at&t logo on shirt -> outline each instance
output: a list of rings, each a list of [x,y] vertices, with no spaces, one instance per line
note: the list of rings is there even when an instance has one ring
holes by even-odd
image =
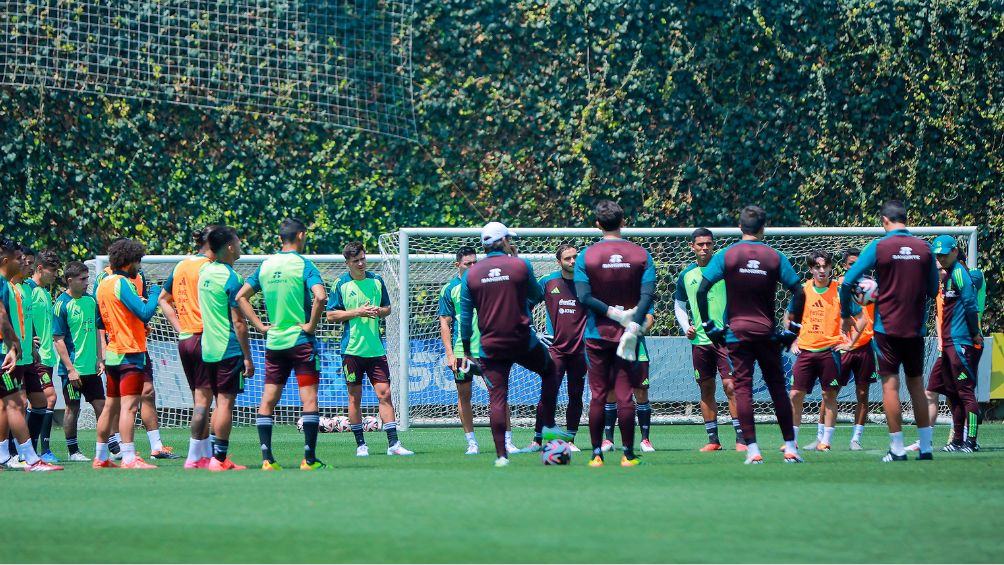
[[[619,254],[612,254],[609,258],[607,263],[603,263],[602,268],[605,269],[629,268],[631,267],[630,263],[623,263],[623,256]]]
[[[753,274],[766,276],[767,272],[760,268],[760,262],[757,260],[751,260],[753,259],[747,261],[746,267],[739,269],[739,272],[745,274]]]
[[[919,260],[922,258],[918,255],[913,253],[913,248],[904,246],[900,248],[898,254],[895,254],[891,257],[896,260]]]
[[[489,270],[487,277],[481,279],[481,283],[488,283],[506,281],[510,280],[510,277],[507,275],[501,275],[501,268],[493,268]]]

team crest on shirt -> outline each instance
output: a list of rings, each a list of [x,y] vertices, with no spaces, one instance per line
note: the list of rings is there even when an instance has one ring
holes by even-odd
[[[745,274],[753,274],[765,276],[768,275],[766,271],[760,268],[760,261],[752,259],[747,261],[746,267],[739,268],[739,272]]]
[[[480,279],[483,284],[498,282],[509,281],[510,277],[507,275],[502,275],[502,272],[500,268],[493,268],[488,271],[488,276]]]
[[[891,255],[894,260],[919,260],[921,259],[920,255],[914,253],[912,247],[903,246],[899,250],[898,254]]]
[[[602,264],[602,269],[609,269],[630,268],[632,264],[623,262],[623,256],[619,254],[611,254],[609,258],[607,263]]]

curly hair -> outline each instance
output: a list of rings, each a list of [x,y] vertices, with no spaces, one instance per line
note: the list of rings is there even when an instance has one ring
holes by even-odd
[[[141,261],[146,252],[145,246],[137,241],[127,238],[123,238],[112,243],[108,249],[109,262],[112,269],[117,270],[121,269],[133,263]]]

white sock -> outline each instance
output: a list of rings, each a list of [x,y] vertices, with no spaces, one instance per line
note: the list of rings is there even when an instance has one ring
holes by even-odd
[[[794,436],[794,441],[797,442],[798,438],[799,430],[799,426],[793,426]]]
[[[900,432],[890,433],[890,450],[893,454],[898,456],[906,454],[905,448],[903,442],[903,433],[901,430]]]
[[[5,438],[0,444],[0,463],[4,463],[10,459],[11,455],[9,451],[9,445]]]
[[[791,453],[793,454],[798,452],[796,441],[785,441],[785,453]]]
[[[106,442],[104,443],[97,443],[95,450],[95,459],[102,461],[107,461],[110,456],[109,452],[108,443]]]
[[[19,455],[28,465],[32,465],[39,461],[40,459],[35,450],[30,439],[22,444],[18,444],[17,449]]]
[[[190,438],[188,453],[186,460],[186,462],[195,462],[202,458],[202,451],[201,440],[192,438]]]
[[[198,441],[200,441],[201,456],[205,458],[213,458],[212,447],[212,440],[208,437]]]
[[[834,427],[824,427],[821,442],[822,443],[829,445],[831,444],[832,438],[834,431]]]
[[[747,444],[747,458],[751,458],[758,455],[761,455],[757,442]]]
[[[512,432],[510,431],[506,431],[504,435],[505,443],[508,444],[512,442]]]
[[[860,442],[864,429],[864,425],[859,425],[855,424],[853,428],[853,432],[852,441],[856,441]]]
[[[466,438],[469,443],[477,443],[476,440],[474,432],[470,432],[466,432],[465,435]]]
[[[824,433],[824,429],[825,427],[823,423],[818,423],[817,426],[817,432],[816,437],[817,441],[822,441],[822,438]]]
[[[136,457],[135,443],[120,443],[121,452],[123,459],[123,463],[126,464],[132,463]]]
[[[151,431],[147,431],[147,435],[151,446],[151,452],[155,452],[163,449],[163,445],[160,438],[160,434],[159,429]]]
[[[933,449],[932,445],[933,437],[933,426],[926,427],[918,427],[920,453],[930,453]]]

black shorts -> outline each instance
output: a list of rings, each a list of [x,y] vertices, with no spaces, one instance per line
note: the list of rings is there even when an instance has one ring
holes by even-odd
[[[903,338],[890,336],[876,332],[873,338],[872,345],[876,355],[879,375],[898,375],[901,365],[906,377],[918,377],[923,375],[924,347],[924,337]]]
[[[25,391],[30,394],[43,392],[46,388],[53,388],[52,377],[53,368],[37,363],[28,366],[23,375],[24,381],[23,383]]]
[[[20,391],[23,383],[25,373],[32,366],[26,365],[15,366],[9,373],[0,374],[0,399]]]
[[[61,376],[63,395],[65,401],[69,404],[75,403],[79,404],[81,397],[88,403],[92,403],[97,400],[105,400],[105,392],[101,378],[97,375],[80,375],[80,382],[81,384],[79,389],[72,387],[68,377],[64,375]]]
[[[244,356],[235,356],[213,363],[205,363],[205,372],[208,378],[208,387],[214,395],[219,394],[241,394],[244,390]]]
[[[388,362],[386,356],[372,357],[360,357],[346,354],[343,358],[343,375],[348,385],[361,385],[363,376],[368,377],[371,384],[384,383],[390,383],[390,372]]]

